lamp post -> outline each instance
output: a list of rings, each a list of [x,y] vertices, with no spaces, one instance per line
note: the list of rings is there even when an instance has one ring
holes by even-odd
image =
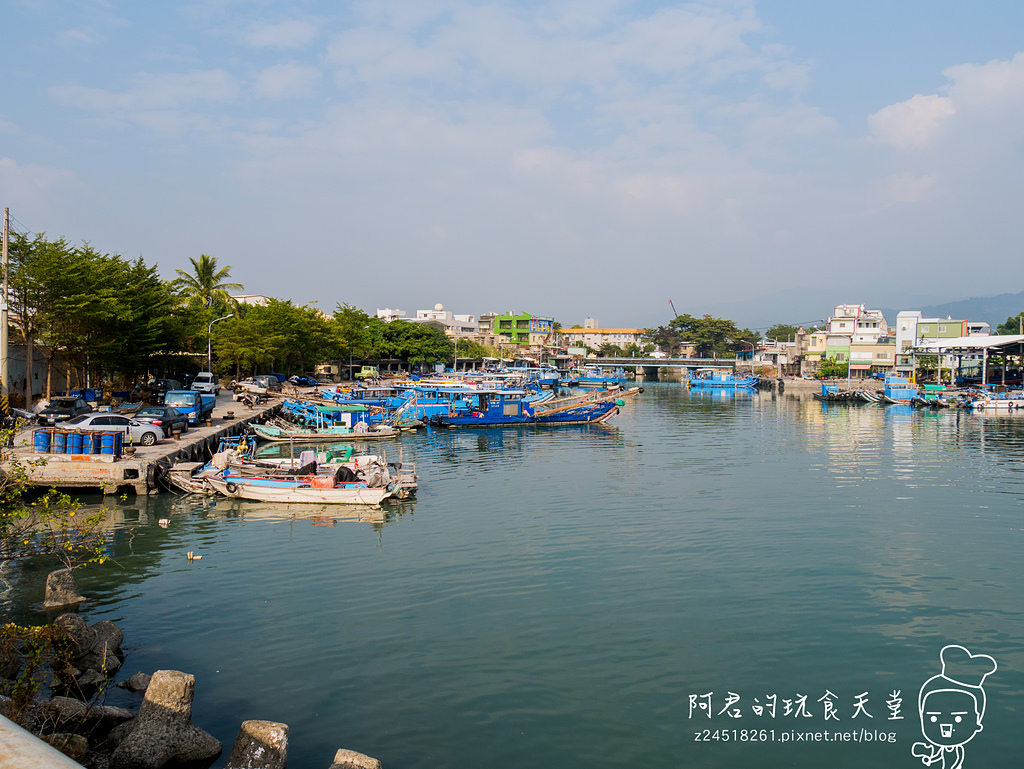
[[[212,326],[217,322],[233,317],[233,313],[232,313],[222,317],[217,318],[210,322],[208,329],[208,371],[212,372],[212,348],[211,344],[212,338]]]

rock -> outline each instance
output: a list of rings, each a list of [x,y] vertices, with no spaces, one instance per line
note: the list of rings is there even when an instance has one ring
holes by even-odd
[[[243,721],[225,769],[285,769],[287,756],[288,726],[284,724],[259,720]]]
[[[118,683],[117,686],[124,689],[135,692],[144,692],[150,684],[151,676],[142,672],[137,672],[127,679]]]
[[[117,625],[108,620],[101,620],[93,625],[92,628],[97,634],[97,643],[105,645],[108,651],[115,653],[119,651],[124,639],[124,633]]]
[[[87,654],[93,650],[98,638],[96,631],[91,628],[80,615],[67,613],[58,617],[53,624],[65,632],[77,648],[75,653],[76,663],[78,658]]]
[[[76,734],[68,733],[56,733],[41,738],[46,742],[73,760],[79,762],[85,757],[89,750],[89,745],[88,740],[84,737]]]
[[[47,578],[45,591],[44,608],[53,608],[78,604],[86,600],[79,592],[79,588],[71,570],[67,568],[49,573]]]
[[[106,676],[98,670],[86,670],[75,677],[75,683],[83,691],[95,689],[103,685],[106,680]]]
[[[130,720],[135,717],[134,711],[113,706],[97,705],[90,706],[83,702],[69,697],[56,696],[42,706],[42,710],[48,720],[52,722],[57,729],[62,729],[70,725],[78,726],[86,724],[91,728],[101,726],[107,729],[111,728],[115,725]]]
[[[221,743],[212,736],[190,723],[195,680],[193,676],[177,671],[162,670],[154,673],[131,731],[122,739],[110,758],[110,769],[158,769],[172,762],[212,762],[222,751]]]
[[[334,761],[329,769],[382,769],[382,765],[380,761],[371,757],[351,750],[343,749],[339,749],[334,757]]]
[[[53,624],[62,628],[75,645],[76,649],[73,656],[73,664],[82,671],[95,670],[107,677],[120,669],[122,663],[116,652],[123,642],[123,632],[113,623],[107,620],[101,621],[90,627],[78,614],[66,613],[56,619]],[[79,678],[80,686],[83,681]]]

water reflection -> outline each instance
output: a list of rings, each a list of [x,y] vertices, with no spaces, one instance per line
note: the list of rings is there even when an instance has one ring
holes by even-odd
[[[915,719],[898,724],[899,745],[836,751],[833,746],[694,745],[686,710],[689,692],[834,692],[845,700],[868,689],[876,706],[893,688],[914,692],[942,646],[955,641],[999,659],[1001,677],[993,676],[984,735],[987,765],[1010,766],[1017,758],[1015,703],[1023,693],[1024,606],[1020,570],[1024,421],[958,412],[825,404],[794,394],[698,395],[674,384],[651,384],[608,425],[589,427],[424,431],[387,444],[387,456],[416,462],[421,484],[416,498],[375,511],[275,507],[236,500],[164,495],[123,505],[117,525],[117,563],[81,573],[89,617],[122,620],[132,648],[126,671],[174,668],[198,675],[194,720],[228,743],[245,717],[279,720],[292,725],[290,764],[315,767],[344,740],[394,766],[533,768],[539,755],[555,765],[616,767],[639,760],[652,767],[905,765]],[[205,557],[189,564],[188,550]]]

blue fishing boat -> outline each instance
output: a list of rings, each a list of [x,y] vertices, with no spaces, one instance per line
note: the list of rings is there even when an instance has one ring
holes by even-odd
[[[695,388],[743,388],[752,389],[756,388],[759,382],[759,377],[755,375],[743,376],[736,375],[732,370],[709,368],[702,368],[696,370],[687,381],[689,386]]]
[[[567,383],[568,386],[606,388],[626,384],[628,378],[624,369],[620,368],[612,369],[595,365],[589,365],[584,367],[571,369]]]
[[[458,403],[454,403],[448,413],[435,416],[432,421],[435,425],[449,427],[536,425],[561,425],[601,423],[618,413],[618,403],[611,399],[579,401],[546,409],[542,404],[534,406],[524,400],[525,392],[517,390],[482,389],[465,393]]]

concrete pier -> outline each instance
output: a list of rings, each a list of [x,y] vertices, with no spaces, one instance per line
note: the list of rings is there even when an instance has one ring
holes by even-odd
[[[34,428],[29,428],[16,435],[14,448],[4,452],[4,460],[0,468],[6,471],[15,461],[27,470],[30,485],[34,486],[99,490],[108,495],[130,490],[138,494],[146,494],[160,489],[162,477],[172,465],[178,462],[206,462],[216,450],[222,438],[240,434],[251,423],[276,412],[280,407],[276,399],[250,409],[243,403],[234,401],[230,392],[223,391],[218,397],[210,425],[190,425],[188,431],[177,440],[167,438],[152,447],[136,446],[130,456],[57,454],[35,452],[32,439]],[[233,412],[234,418],[228,418],[228,412]]]

